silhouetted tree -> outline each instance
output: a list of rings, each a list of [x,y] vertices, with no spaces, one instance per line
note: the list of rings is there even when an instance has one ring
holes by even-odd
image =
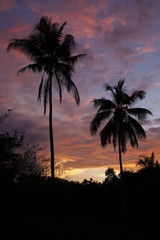
[[[122,178],[121,185],[121,193],[123,209],[124,221],[127,221],[127,214],[125,197],[124,182],[123,176],[122,157],[122,152],[125,153],[127,149],[126,146],[128,139],[132,147],[138,147],[138,139],[145,139],[146,137],[145,131],[142,127],[140,123],[134,118],[131,116],[137,117],[138,120],[142,120],[146,118],[148,114],[153,115],[150,111],[146,109],[137,107],[132,109],[132,105],[138,100],[142,100],[145,96],[145,91],[139,90],[141,91],[135,91],[130,95],[128,95],[126,89],[124,85],[125,80],[119,80],[117,85],[113,87],[106,83],[104,87],[106,91],[110,91],[112,96],[112,100],[106,99],[103,97],[100,99],[93,99],[94,107],[99,108],[95,116],[92,120],[90,124],[90,131],[91,135],[95,135],[102,122],[108,121],[102,130],[101,129],[100,136],[102,148],[108,144],[113,143],[115,151],[118,144],[119,158],[120,170],[121,180]]]
[[[3,114],[3,115],[0,116],[0,124],[1,124],[5,121],[6,118],[10,117],[10,113],[9,113],[11,110],[8,110],[8,113]],[[0,125],[0,129],[1,129],[1,125]]]
[[[146,156],[144,155],[140,156],[137,164],[138,165],[142,166],[141,167],[146,169],[147,168],[154,168],[154,167],[159,165],[158,161],[156,160],[155,162],[155,157],[154,150],[151,155],[152,156]]]
[[[14,136],[10,136],[8,132],[0,133],[0,174],[1,178],[5,178],[5,179],[10,181],[11,179],[12,181],[14,180],[18,170],[17,167],[19,157],[20,159],[20,155],[17,151],[17,149],[21,147],[24,138],[24,134],[22,132],[20,136],[17,135],[19,134],[15,131],[16,132],[12,135]]]
[[[13,181],[17,181],[20,177],[24,177],[30,175],[36,175],[43,176],[46,172],[47,165],[45,161],[47,161],[46,160],[42,154],[40,154],[40,150],[42,150],[37,146],[31,146],[27,145],[23,147],[24,139],[25,136],[23,132],[19,134],[19,133],[15,131],[13,135],[11,135],[7,132],[3,133],[0,133],[0,176],[2,180]]]
[[[11,109],[7,111],[9,112],[0,116],[0,174],[1,180],[17,181],[19,177],[30,175],[40,176],[47,175],[48,167],[48,159],[46,159],[43,155],[39,146],[30,146],[29,144],[25,145],[24,144],[25,133],[24,131],[19,133],[15,130],[13,134],[11,134],[4,129],[3,128],[3,123],[7,118],[11,116],[10,113]]]
[[[105,182],[106,183],[110,183],[115,179],[117,179],[117,176],[114,170],[114,169],[109,167],[105,172],[105,177],[106,175]]]
[[[28,38],[18,39],[12,39],[8,46],[8,51],[13,49],[25,54],[33,63],[30,64],[23,68],[18,71],[18,73],[23,72],[28,69],[34,72],[42,72],[42,77],[38,93],[38,99],[40,102],[43,95],[44,111],[44,115],[46,112],[46,107],[49,100],[49,130],[50,140],[51,162],[51,175],[54,180],[54,141],[53,137],[52,116],[52,88],[55,87],[55,83],[58,87],[60,100],[60,104],[62,101],[62,89],[64,85],[69,93],[71,91],[75,99],[77,105],[79,105],[80,99],[78,91],[72,79],[73,74],[75,69],[75,63],[80,59],[85,56],[85,54],[73,55],[73,51],[77,47],[73,36],[69,34],[64,35],[63,31],[66,21],[61,27],[56,23],[52,23],[51,19],[45,16],[41,18],[39,23],[35,26],[34,31]]]
[[[122,164],[122,152],[125,153],[127,149],[126,147],[127,141],[130,141],[130,146],[138,148],[138,139],[145,139],[146,137],[145,131],[142,127],[140,123],[134,118],[131,116],[137,117],[138,120],[146,119],[147,115],[153,115],[150,111],[146,109],[137,107],[132,109],[132,105],[136,103],[137,100],[142,100],[145,96],[145,91],[139,90],[141,91],[135,91],[129,96],[127,93],[126,88],[122,85],[124,85],[125,80],[119,80],[117,86],[111,87],[108,83],[104,84],[104,89],[105,87],[106,92],[110,91],[112,96],[112,100],[106,99],[102,97],[101,99],[93,99],[94,107],[97,108],[98,106],[98,110],[95,116],[92,120],[90,126],[90,131],[91,135],[95,135],[102,122],[108,121],[105,126],[100,133],[101,144],[103,148],[105,146],[108,144],[113,143],[115,151],[118,144],[120,170],[121,176],[123,171]]]
[[[61,177],[66,178],[67,178],[67,175],[64,168],[62,163],[56,163],[55,166],[55,177],[59,178],[63,178]]]

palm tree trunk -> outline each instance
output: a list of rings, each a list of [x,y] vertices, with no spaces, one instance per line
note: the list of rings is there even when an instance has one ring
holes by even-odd
[[[120,173],[122,177],[123,173],[122,160],[121,149],[120,136],[119,137],[119,141],[118,139],[119,143],[118,141],[119,153],[119,159],[120,169]],[[119,135],[120,135],[120,134],[119,133]]]
[[[122,160],[121,144],[120,139],[120,133],[119,135],[118,145],[119,151],[119,161],[120,167],[121,183],[121,198],[122,202],[123,216],[124,223],[127,223],[127,211],[126,206],[125,191],[125,186],[123,173]]]
[[[49,128],[50,144],[51,162],[51,175],[52,183],[51,206],[51,225],[52,223],[51,234],[51,235],[54,240],[55,221],[56,223],[55,216],[56,218],[55,209],[55,185],[54,164],[54,143],[53,134],[52,117],[52,74],[50,74],[49,77]]]
[[[53,133],[52,118],[52,76],[50,73],[49,80],[49,130],[50,142],[50,146],[51,162],[51,177],[53,181],[55,176],[54,173],[54,144]]]

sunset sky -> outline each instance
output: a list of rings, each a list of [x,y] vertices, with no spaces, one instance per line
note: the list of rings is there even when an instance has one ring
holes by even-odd
[[[142,124],[146,131],[147,137],[145,141],[139,143],[139,149],[134,149],[127,145],[127,152],[123,157],[123,168],[136,170],[136,165],[139,155],[150,155],[154,149],[156,159],[160,159],[160,0],[154,0],[37,0],[0,0],[0,110],[0,115],[6,113],[8,109],[12,109],[11,117],[7,119],[4,125],[5,129],[11,132],[15,130],[19,132],[25,130],[26,135],[25,142],[34,145],[39,144],[43,152],[47,155],[49,151],[48,118],[48,112],[44,117],[43,112],[43,105],[37,102],[37,97],[38,87],[42,76],[28,72],[17,76],[17,71],[31,62],[26,57],[14,51],[7,53],[6,48],[11,38],[20,38],[27,37],[33,30],[35,24],[39,22],[40,18],[45,15],[51,17],[53,22],[61,24],[67,21],[64,32],[73,35],[78,45],[77,53],[86,53],[87,55],[76,67],[76,71],[73,79],[79,91],[81,101],[80,106],[76,106],[72,96],[63,91],[63,103],[59,105],[59,97],[56,91],[53,92],[53,121],[55,145],[55,158],[57,163],[61,162],[69,180],[80,180],[92,178],[99,181],[104,180],[105,176],[104,172],[108,167],[112,167],[119,173],[119,168],[118,151],[115,152],[112,145],[102,148],[100,144],[99,132],[93,137],[90,135],[89,128],[90,123],[96,112],[91,101],[95,98],[110,98],[110,95],[103,90],[103,84],[108,83],[113,86],[121,79],[125,79],[127,88],[130,93],[135,90],[146,90],[146,98],[138,102],[136,106],[144,107],[152,111],[153,115]]]

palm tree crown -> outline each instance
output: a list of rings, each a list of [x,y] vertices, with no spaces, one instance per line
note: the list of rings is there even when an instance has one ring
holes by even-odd
[[[91,135],[95,135],[102,122],[108,120],[106,124],[100,133],[101,144],[103,147],[112,142],[115,149],[116,150],[117,143],[119,148],[119,152],[121,155],[121,150],[124,154],[127,150],[126,146],[128,139],[132,147],[138,147],[138,139],[142,139],[146,138],[145,130],[143,129],[141,125],[134,117],[135,117],[139,120],[145,119],[148,114],[153,115],[150,111],[146,109],[137,107],[132,109],[132,105],[136,103],[137,100],[142,100],[145,96],[145,91],[135,91],[130,95],[128,95],[126,89],[124,85],[125,80],[119,80],[118,84],[112,88],[109,84],[105,84],[104,87],[106,91],[110,91],[112,96],[112,101],[104,98],[98,99],[93,100],[94,105],[98,110],[95,116],[92,120],[90,126],[90,131]]]
[[[38,100],[41,100],[41,96],[43,95],[44,105],[44,115],[46,112],[46,107],[48,99],[48,95],[50,84],[50,78],[53,78],[54,82],[58,87],[59,91],[60,103],[62,100],[62,89],[64,85],[68,92],[72,92],[78,106],[80,99],[78,91],[73,81],[72,80],[72,76],[74,72],[74,66],[77,61],[86,54],[72,55],[76,45],[75,41],[72,35],[68,34],[64,35],[63,32],[64,26],[66,25],[66,21],[61,27],[56,23],[52,23],[51,19],[47,17],[42,17],[39,23],[35,26],[34,31],[29,37],[21,39],[12,39],[8,46],[7,50],[9,51],[13,49],[25,54],[33,63],[29,64],[18,71],[18,73],[23,72],[28,69],[34,72],[41,72],[43,73],[38,93]]]

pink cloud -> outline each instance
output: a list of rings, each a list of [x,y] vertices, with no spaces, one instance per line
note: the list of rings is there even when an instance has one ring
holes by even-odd
[[[11,8],[15,7],[16,1],[14,0],[6,0],[4,1],[0,1],[0,11],[5,11],[11,9]]]
[[[143,54],[156,52],[159,48],[158,47],[150,46],[146,46],[144,47],[138,47],[136,48],[137,52],[138,55],[142,55]]]
[[[28,24],[19,24],[21,25],[16,25],[16,26],[11,28],[10,32],[12,35],[20,32],[28,30],[30,27]]]

